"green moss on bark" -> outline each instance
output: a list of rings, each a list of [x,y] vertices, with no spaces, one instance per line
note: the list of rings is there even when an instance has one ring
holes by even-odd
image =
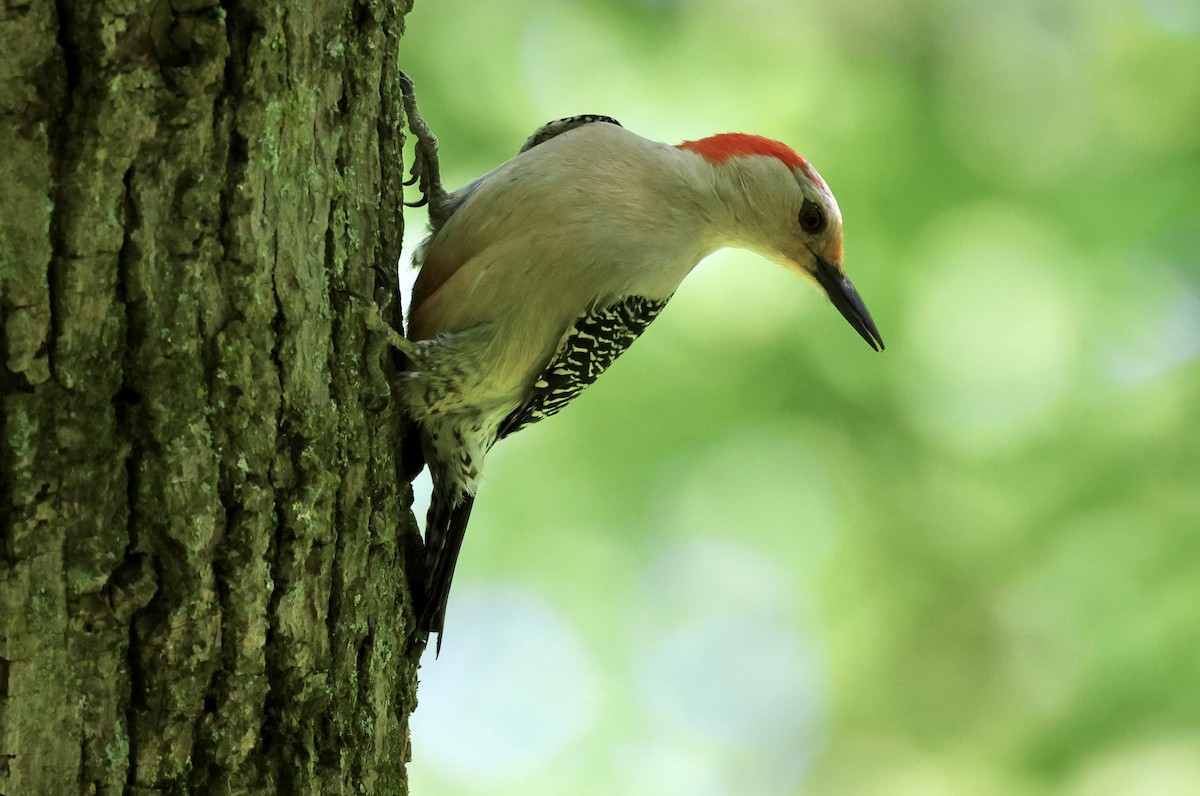
[[[400,250],[400,119],[395,53],[408,1],[387,3],[159,4],[151,14],[140,4],[113,2],[13,5],[0,22],[7,48],[0,58],[0,98],[7,149],[0,158],[0,287],[3,424],[0,449],[0,792],[403,793],[415,675],[405,554],[416,531],[397,459],[404,427],[397,406],[379,407],[366,380],[368,339],[343,290],[372,294],[373,265],[394,263]]]

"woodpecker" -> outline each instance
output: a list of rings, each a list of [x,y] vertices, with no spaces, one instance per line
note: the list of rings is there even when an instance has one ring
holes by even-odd
[[[878,352],[885,347],[874,322],[842,268],[842,217],[828,185],[807,160],[783,143],[756,135],[730,132],[672,145],[643,138],[606,116],[584,115],[553,121],[534,131],[514,158],[455,192],[447,192],[441,184],[436,139],[418,111],[411,80],[403,76],[405,113],[416,144],[409,186],[417,181],[423,197],[411,206],[428,205],[432,232],[413,257],[419,271],[410,300],[407,340],[393,340],[407,357],[400,400],[420,425],[422,448],[434,484],[426,525],[424,592],[418,596],[418,631],[437,634],[440,651],[450,584],[488,451],[499,440],[562,409],[596,379],[655,319],[693,267],[716,249],[732,246],[751,250],[816,283],[856,331]]]

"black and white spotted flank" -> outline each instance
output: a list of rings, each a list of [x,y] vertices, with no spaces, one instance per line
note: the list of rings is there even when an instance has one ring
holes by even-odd
[[[632,343],[657,316],[669,299],[655,300],[639,296],[629,296],[615,303],[594,309],[578,320],[560,345],[556,354],[535,384],[531,397],[507,417],[500,427],[497,440],[558,412],[598,378]]]

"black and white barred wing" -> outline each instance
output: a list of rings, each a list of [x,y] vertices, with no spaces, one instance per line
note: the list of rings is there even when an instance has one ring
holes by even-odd
[[[524,143],[518,153],[523,153],[544,142],[558,135],[588,124],[597,123],[606,123],[621,127],[620,122],[609,116],[594,114],[585,114],[565,118],[549,122],[538,128]]]
[[[576,321],[547,367],[535,384],[531,397],[507,417],[499,429],[498,440],[524,427],[555,414],[595,381],[632,343],[655,318],[670,299],[655,300],[637,296],[629,296],[617,302],[594,309]]]

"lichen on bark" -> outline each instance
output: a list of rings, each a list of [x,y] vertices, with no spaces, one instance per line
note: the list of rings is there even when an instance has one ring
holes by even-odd
[[[406,428],[397,405],[377,401],[363,352],[373,349],[348,291],[372,296],[376,265],[394,266],[400,251],[401,114],[395,54],[409,2],[141,3],[64,1],[9,5],[0,14],[0,118],[6,144],[0,159],[0,401],[0,792],[402,793],[417,662],[406,573],[417,533],[398,462]]]

